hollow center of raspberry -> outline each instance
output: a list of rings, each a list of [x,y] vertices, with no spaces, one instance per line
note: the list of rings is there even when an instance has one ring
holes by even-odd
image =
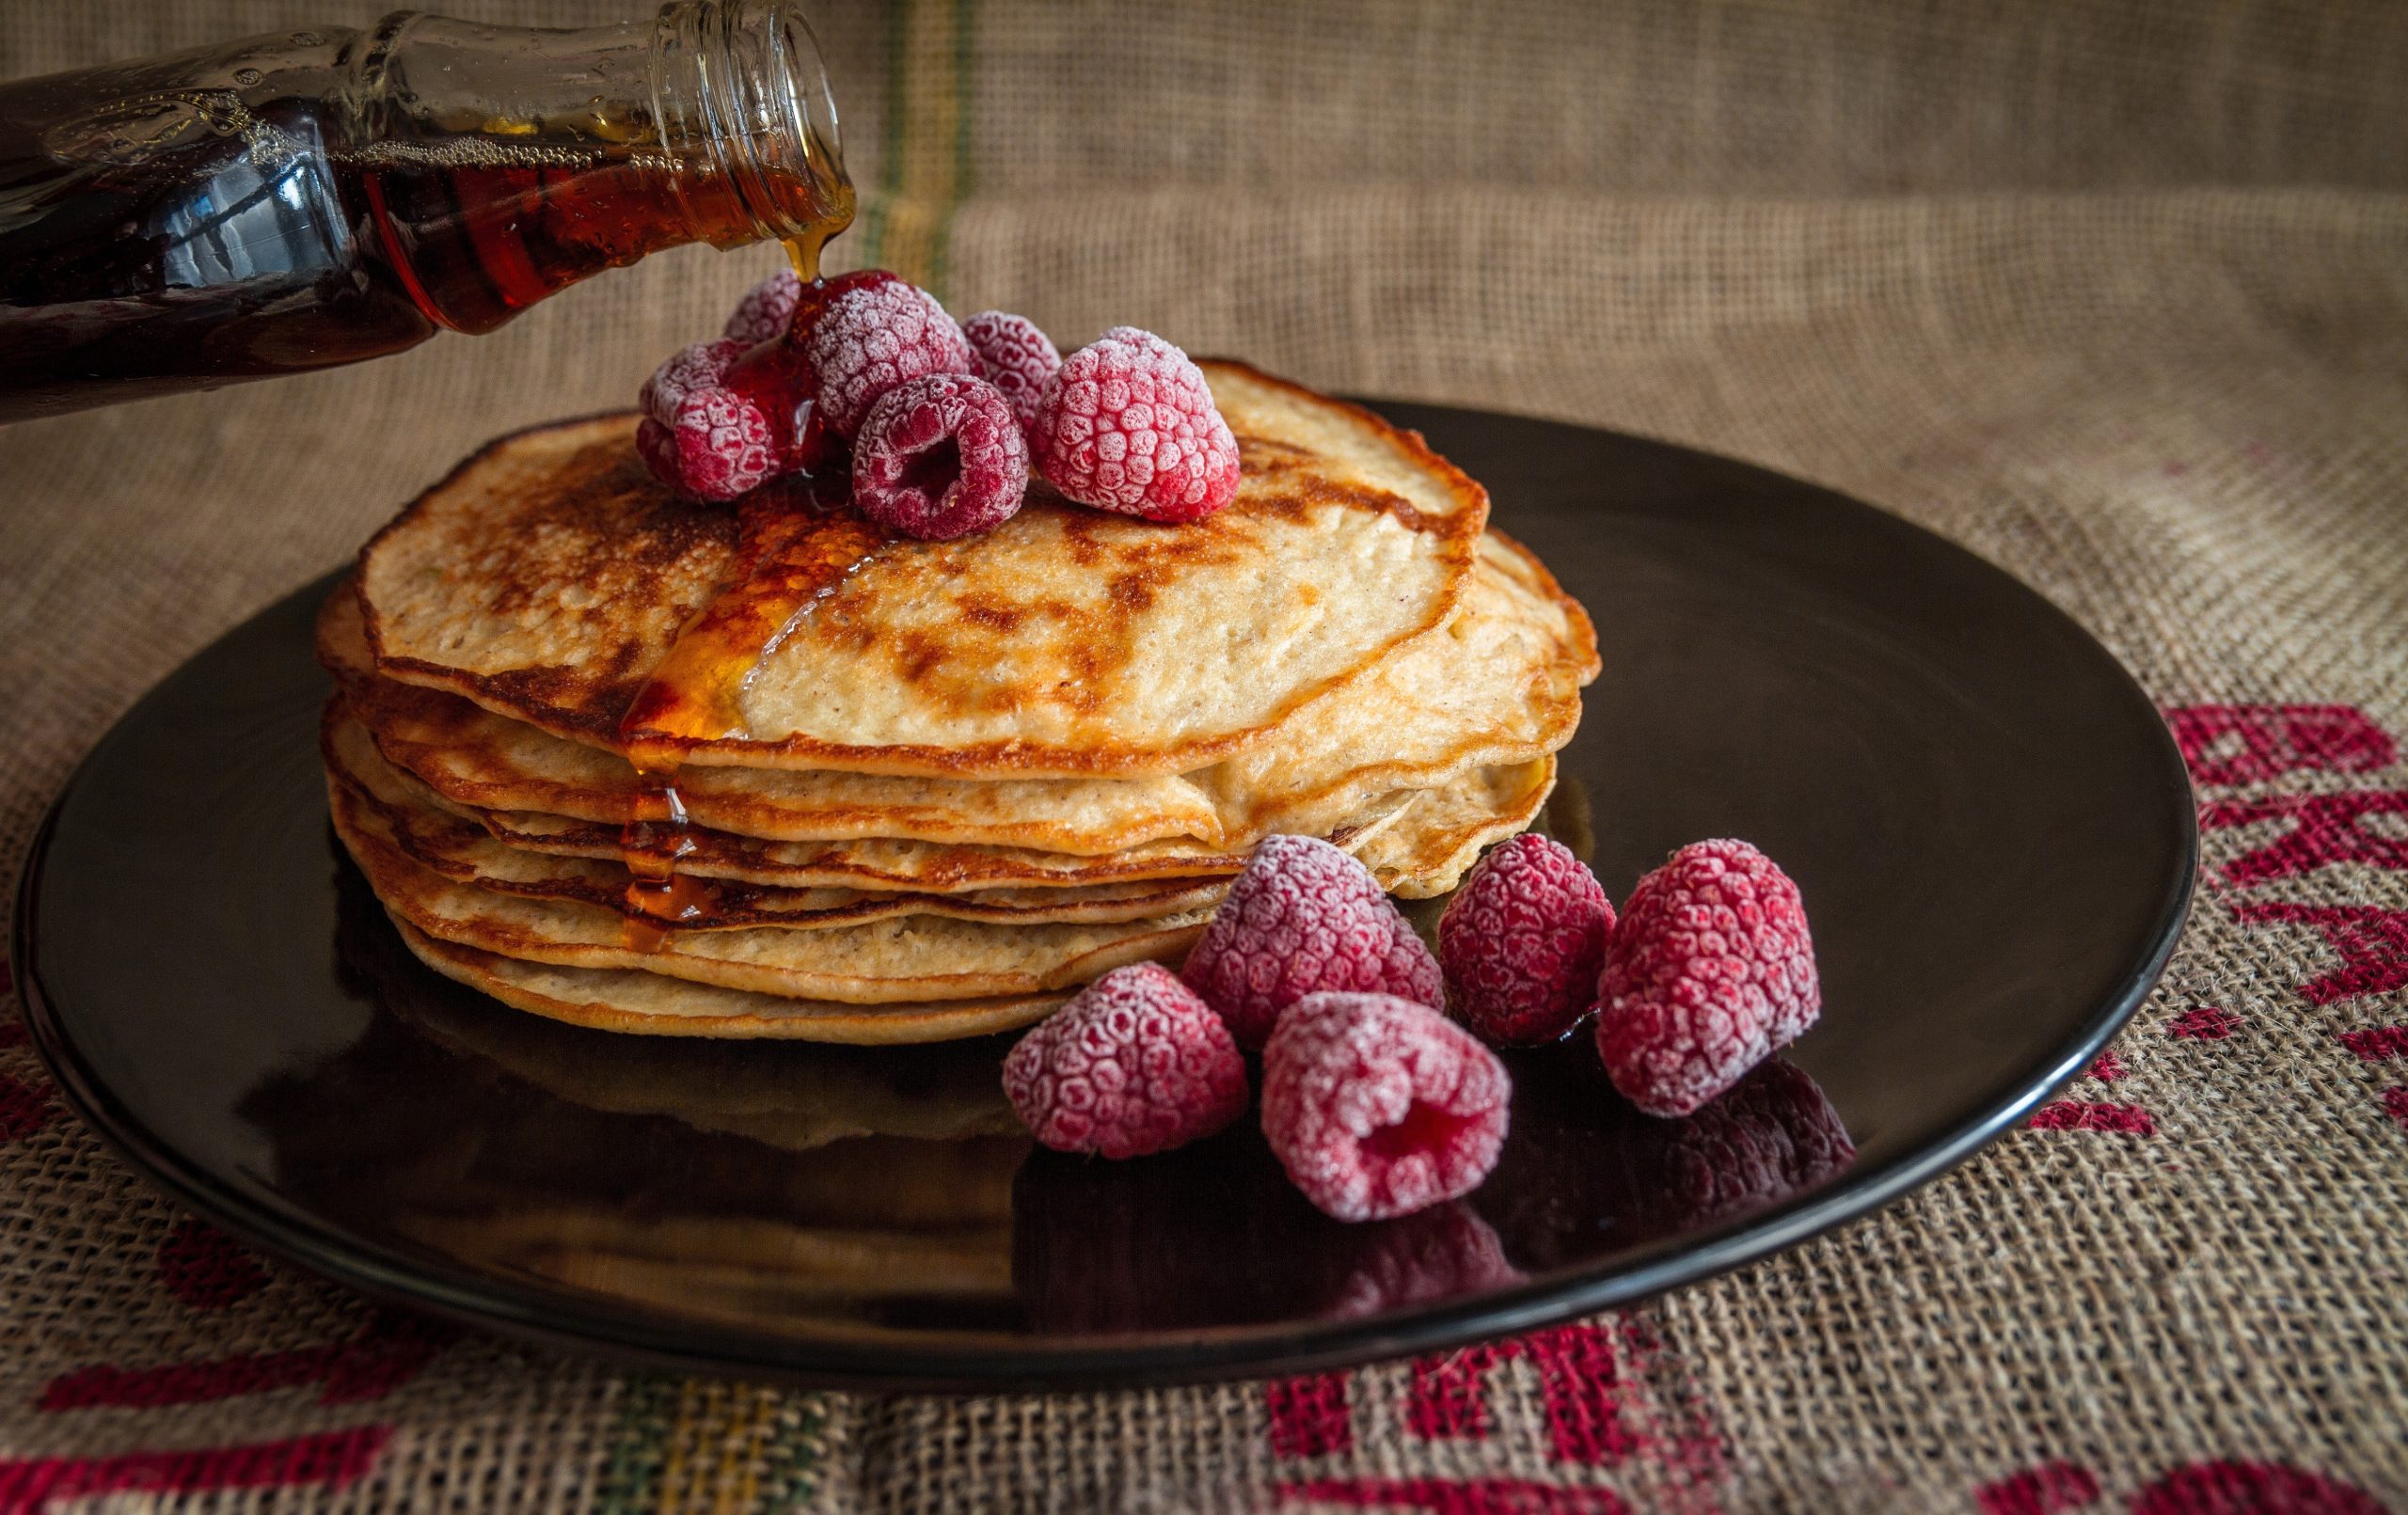
[[[1370,1160],[1385,1164],[1411,1155],[1448,1151],[1473,1121],[1417,1099],[1400,1121],[1370,1132],[1360,1144],[1361,1152]]]
[[[946,492],[962,475],[963,466],[958,439],[949,434],[906,459],[898,483],[902,489],[921,492],[930,502],[941,502]]]

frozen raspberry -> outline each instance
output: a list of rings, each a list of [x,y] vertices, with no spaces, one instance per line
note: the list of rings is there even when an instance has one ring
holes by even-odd
[[[781,336],[758,343],[739,356],[727,372],[722,387],[759,410],[769,431],[778,473],[816,473],[833,458],[836,446],[816,419],[816,377],[801,346]]]
[[[648,418],[666,426],[673,425],[680,410],[693,393],[721,387],[730,369],[747,349],[745,343],[727,339],[692,344],[678,351],[653,371],[640,390],[639,406]]]
[[[1593,875],[1569,849],[1545,837],[1525,833],[1494,848],[1476,865],[1450,900],[1437,926],[1438,951],[1451,1010],[1483,1038],[1511,1046],[1556,1041],[1593,1007],[1604,945],[1614,920],[1610,905]]]
[[[1643,1111],[1659,1115],[1684,1115],[1727,1089],[1771,1052],[1800,1035],[1820,1014],[1819,986],[1807,923],[1797,886],[1764,854],[1742,841],[1714,840],[1687,845],[1639,883],[1608,943],[1599,992],[1598,1051],[1616,1088]]]
[[[1464,1029],[1427,1006],[1388,994],[1336,992],[1307,996],[1282,1016],[1264,1050],[1261,1119],[1265,1136],[1297,1188],[1323,1211],[1342,1222],[1382,1219],[1409,1213],[1468,1192],[1494,1168],[1506,1133],[1511,1082],[1501,1063]]]
[[[895,531],[924,540],[945,540],[990,529],[1009,518],[1022,504],[1029,476],[1024,440],[1001,393],[982,380],[953,374],[928,374],[891,389],[872,409],[856,440],[852,480],[852,500],[870,519]]]
[[[807,353],[819,380],[818,402],[824,423],[840,436],[853,437],[879,399],[904,382],[931,373],[976,374],[976,361],[960,329],[931,294],[909,283],[891,278],[854,286],[830,297],[809,336]]]
[[[974,314],[961,326],[976,359],[979,374],[1002,392],[1023,432],[1031,428],[1045,385],[1062,364],[1056,348],[1041,330],[1024,317],[995,309]]]
[[[1236,492],[1241,467],[1237,446],[1201,372],[1180,348],[1142,329],[1120,325],[1065,359],[1042,391],[1030,434],[1035,466],[1050,484],[1072,501],[1168,523],[1196,520],[1226,507]]]
[[[1166,1150],[1221,1130],[1244,1113],[1248,1097],[1244,1058],[1217,1017],[1164,967],[1147,962],[1116,970],[1094,982],[1021,1040],[1004,1062],[1003,1080],[1007,1098],[1040,1144],[1057,1150],[1097,1152],[1107,1158],[1123,1159]]]
[[[800,278],[791,271],[781,271],[753,287],[739,302],[724,326],[723,337],[748,347],[786,335],[803,287]]]
[[[709,502],[731,501],[768,481],[776,472],[771,433],[756,408],[723,388],[712,387],[690,392],[668,424],[647,417],[637,431],[637,450],[656,477],[689,499]]]
[[[1259,844],[1185,962],[1181,976],[1227,1020],[1242,1047],[1261,1048],[1283,1011],[1309,993],[1327,990],[1390,993],[1434,1007],[1444,1004],[1442,979],[1437,962],[1363,865],[1331,844],[1307,836],[1274,835]]]

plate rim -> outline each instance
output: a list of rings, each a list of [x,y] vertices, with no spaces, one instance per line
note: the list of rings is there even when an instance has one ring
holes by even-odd
[[[332,583],[341,566],[277,597],[193,653],[124,710],[77,763],[46,810],[19,872],[9,951],[29,1042],[69,1108],[138,1176],[236,1238],[363,1293],[487,1331],[629,1363],[879,1392],[1028,1392],[1163,1386],[1325,1371],[1511,1335],[1637,1302],[1729,1272],[1867,1217],[1945,1175],[2002,1136],[2085,1068],[2153,991],[2179,943],[2196,893],[2199,849],[2195,799],[2187,766],[2154,702],[2127,667],[2070,614],[2018,576],[1951,539],[1865,500],[1729,455],[1605,428],[1516,413],[1396,400],[1368,402],[1404,426],[1413,412],[1561,426],[1767,475],[1881,520],[1962,560],[2058,623],[2152,717],[2156,755],[2184,800],[2178,880],[2159,898],[2147,951],[2040,1072],[2010,1077],[1943,1134],[1873,1169],[1856,1167],[1806,1194],[1703,1232],[1662,1240],[1606,1272],[1576,1266],[1537,1274],[1513,1287],[1369,1318],[1164,1333],[1135,1339],[1096,1335],[1052,1348],[963,1333],[925,1340],[871,1331],[857,1337],[783,1337],[706,1317],[673,1317],[424,1260],[245,1196],[151,1133],[98,1079],[44,984],[37,942],[42,874],[64,807],[86,781],[94,755],[169,684],[221,645]]]

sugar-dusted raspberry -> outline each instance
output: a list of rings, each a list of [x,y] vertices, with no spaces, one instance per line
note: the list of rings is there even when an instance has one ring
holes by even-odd
[[[1061,365],[1060,355],[1042,330],[1025,317],[995,309],[974,314],[961,326],[976,359],[980,375],[1001,391],[1024,432],[1031,428],[1045,385]]]
[[[770,431],[756,408],[722,387],[707,387],[689,393],[667,425],[648,416],[638,428],[637,450],[656,477],[688,498],[708,502],[731,501],[766,482],[777,472]]]
[[[804,285],[792,271],[781,271],[753,287],[742,297],[725,324],[722,337],[749,347],[786,335]]]
[[[930,373],[977,374],[975,359],[958,326],[931,294],[904,281],[891,278],[850,286],[828,299],[810,334],[806,352],[819,377],[818,402],[824,423],[840,436],[853,437],[879,399],[901,384]]]
[[[1443,981],[1437,962],[1362,863],[1325,841],[1303,836],[1273,835],[1259,842],[1183,965],[1182,977],[1227,1020],[1242,1047],[1261,1048],[1283,1011],[1307,995],[1326,989],[1390,993],[1434,1007],[1444,1004]]]
[[[1768,1054],[1801,1034],[1820,1014],[1820,986],[1798,889],[1767,857],[1743,841],[1717,840],[1687,844],[1638,884],[1608,942],[1599,992],[1598,1051],[1615,1086],[1640,1109],[1657,1115],[1684,1115],[1727,1089]]]
[[[1381,1219],[1409,1213],[1468,1192],[1494,1168],[1507,1130],[1511,1081],[1497,1057],[1461,1027],[1427,1006],[1386,993],[1311,994],[1288,1009],[1264,1049],[1261,1121],[1266,1138],[1297,1188],[1321,1209],[1341,1222]]]
[[[1484,1038],[1510,1046],[1551,1042],[1568,1033],[1594,1005],[1605,941],[1613,923],[1613,910],[1595,877],[1570,849],[1544,836],[1525,832],[1495,847],[1474,867],[1449,903],[1436,930],[1450,1010]]]
[[[1029,475],[1024,440],[1002,395],[984,380],[954,374],[928,374],[891,389],[873,408],[856,439],[852,479],[852,500],[869,518],[895,531],[923,540],[945,540],[990,529],[1009,518],[1022,504]]]
[[[1146,962],[1107,972],[1022,1037],[1005,1061],[1003,1078],[1006,1097],[1039,1143],[1058,1150],[1094,1152],[1118,1160],[1166,1150],[1221,1130],[1244,1113],[1248,1097],[1244,1059],[1219,1018],[1166,969]]]
[[[759,342],[741,355],[728,370],[722,387],[758,409],[769,430],[777,473],[816,473],[835,456],[836,445],[818,422],[816,411],[816,378],[802,346],[782,336]]]
[[[1239,450],[1201,372],[1180,348],[1143,329],[1120,325],[1065,359],[1042,391],[1031,430],[1032,457],[1039,473],[1065,497],[1077,502],[1164,522],[1186,522],[1212,513],[1227,505],[1236,493],[1241,468]]]
[[[674,425],[678,413],[691,395],[699,391],[722,387],[728,371],[747,350],[744,342],[723,339],[691,344],[673,355],[656,369],[640,390],[639,406],[646,416],[664,426]]]

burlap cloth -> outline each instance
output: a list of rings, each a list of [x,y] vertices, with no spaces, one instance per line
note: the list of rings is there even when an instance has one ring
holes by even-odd
[[[2082,619],[2174,715],[2201,781],[2208,869],[2187,941],[2115,1052],[2037,1121],[1890,1211],[1751,1269],[1616,1317],[1495,1349],[1307,1381],[1113,1395],[966,1399],[818,1395],[636,1373],[397,1318],[229,1245],[150,1192],[55,1104],[11,1018],[0,1029],[0,1507],[103,1491],[201,1507],[806,1507],[834,1510],[1389,1508],[1462,1512],[1633,1508],[2251,1511],[2408,1507],[2408,7],[2289,4],[1654,3],[1622,7],[934,4],[821,9],[869,213],[839,261],[882,260],[937,285],[956,308],[1017,308],[1071,342],[1123,320],[1335,388],[1494,405],[1607,424],[1743,456],[1869,498],[2000,561]],[[344,556],[400,501],[496,430],[626,401],[659,355],[707,331],[773,252],[670,254],[561,296],[503,331],[325,377],[124,408],[0,432],[0,858],[11,867],[69,766],[142,689],[240,617]],[[72,7],[5,0],[0,75],[375,11],[372,0],[221,0]],[[619,4],[451,3],[499,19],[602,20]]]

